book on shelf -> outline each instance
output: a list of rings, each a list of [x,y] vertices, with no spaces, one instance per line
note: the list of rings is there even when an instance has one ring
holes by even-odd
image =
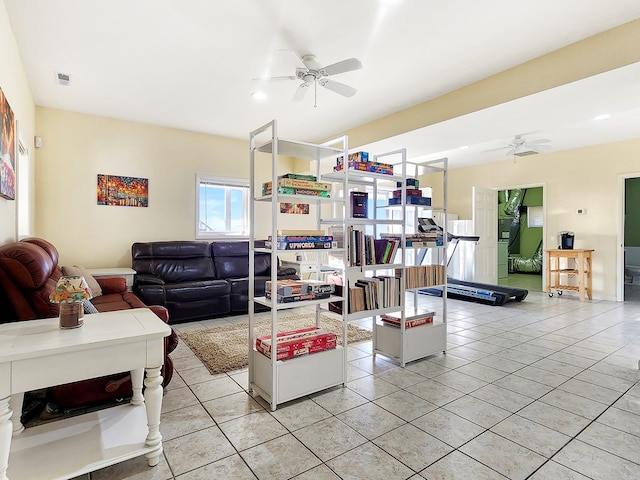
[[[422,197],[422,190],[420,189],[407,188],[406,191],[406,196],[409,197]],[[397,190],[394,190],[392,194],[393,198],[400,198],[402,195],[402,190],[401,188]]]
[[[377,239],[372,235],[367,235],[361,230],[357,229],[349,225],[348,230],[349,243],[348,241],[348,262],[350,266],[357,266],[381,264],[388,264],[393,263],[400,241],[394,238],[385,238]]]
[[[348,292],[349,308],[348,313],[354,313],[362,311],[384,308],[400,306],[403,293],[400,289],[400,278],[393,276],[373,276],[359,279],[348,286],[346,290]],[[343,301],[329,303],[329,310],[342,314],[343,308]],[[335,295],[342,296],[344,291],[342,285],[335,285]]]
[[[376,162],[350,161],[348,166],[349,170],[364,172],[381,174],[388,175],[393,175],[393,165],[389,164]],[[334,167],[334,171],[341,171],[345,168],[343,164],[339,164]]]
[[[411,328],[430,323],[433,323],[435,312],[425,312],[412,315],[405,316],[405,328]],[[386,325],[394,326],[395,327],[400,328],[401,326],[402,317],[399,315],[389,314],[385,314],[380,316],[381,321]]]
[[[424,265],[409,267],[405,268],[405,287],[408,289],[413,289],[438,285],[443,285],[446,281],[445,265]],[[401,272],[398,268],[395,272],[398,276]]]
[[[419,189],[419,179],[415,178],[406,178],[405,183],[407,187],[415,189]],[[402,182],[397,180],[396,184],[396,188],[401,189],[402,187]]]
[[[333,236],[329,235],[278,235],[276,239],[277,242],[285,242],[289,243],[294,242],[331,242],[334,240]],[[268,241],[272,241],[272,237],[270,234],[268,237]]]
[[[283,195],[291,195],[312,196],[326,198],[330,198],[330,192],[326,191],[314,190],[304,188],[282,187],[277,187],[277,193]],[[271,188],[268,189],[263,189],[262,196],[267,196],[274,194]]]
[[[307,174],[302,174],[288,173],[277,177],[280,178],[286,178],[302,180],[317,181],[317,177],[315,175]]]
[[[406,196],[406,205],[414,205],[431,206],[431,197]],[[402,203],[402,198],[398,197],[393,197],[388,199],[388,205],[392,206],[401,205]]]
[[[305,294],[318,293],[333,293],[335,289],[335,285],[319,280],[287,280],[277,280],[275,289],[278,295],[284,295],[284,296]],[[267,295],[274,291],[270,280],[265,282],[265,291]]]
[[[316,300],[327,299],[331,297],[330,291],[325,293],[310,293],[304,294],[282,295],[278,294],[276,297],[276,303],[292,303],[312,300]],[[268,300],[272,298],[271,292],[267,290],[265,293],[265,296]]]
[[[293,242],[281,241],[276,241],[277,250],[324,250],[334,248],[336,248],[336,243],[331,241],[327,242],[319,241],[297,241]],[[272,248],[273,241],[267,240],[265,242],[265,248]]]
[[[368,161],[369,157],[369,152],[359,151],[361,152],[348,153],[348,162],[364,162]],[[341,156],[336,159],[336,166],[344,164],[344,156]]]
[[[289,178],[283,178],[279,177],[277,183],[277,187],[282,187],[299,188],[312,190],[325,191],[331,191],[333,185],[329,182],[320,182],[308,180]],[[272,182],[268,181],[263,184],[262,187],[263,192],[272,189]]]
[[[350,196],[351,216],[354,218],[367,218],[368,198],[368,192],[355,191],[351,191]]]

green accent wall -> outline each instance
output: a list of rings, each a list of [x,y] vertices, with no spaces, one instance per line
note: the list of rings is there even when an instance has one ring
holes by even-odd
[[[624,236],[625,246],[634,247],[640,247],[640,178],[629,178],[625,180],[625,217]]]

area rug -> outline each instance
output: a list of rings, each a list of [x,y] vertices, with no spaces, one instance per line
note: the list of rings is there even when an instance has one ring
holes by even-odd
[[[213,375],[243,368],[248,366],[248,323],[218,327],[181,333],[180,337],[203,363]],[[313,325],[313,320],[311,316],[305,314],[279,318],[278,325],[280,331],[288,331]],[[347,340],[348,344],[370,340],[372,336],[372,332],[348,323]],[[342,322],[338,320],[325,315],[321,315],[323,328],[335,333],[338,337],[338,344],[342,344]],[[254,332],[255,337],[271,334],[271,320],[263,320],[255,323]]]

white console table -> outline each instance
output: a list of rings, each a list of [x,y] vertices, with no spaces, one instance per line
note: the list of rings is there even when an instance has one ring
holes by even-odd
[[[132,289],[134,278],[136,271],[130,268],[124,267],[107,267],[103,268],[94,268],[88,269],[89,273],[95,277],[124,277],[126,282],[127,290],[131,291]]]
[[[145,454],[151,467],[157,465],[162,453],[162,438],[159,430],[162,393],[160,369],[164,360],[164,338],[170,334],[170,327],[147,308],[86,315],[81,329],[60,330],[57,318],[17,322],[0,325],[0,480],[68,479]],[[24,392],[124,371],[131,371],[133,390],[131,403],[25,429],[19,422]],[[142,396],[143,377],[146,392]]]

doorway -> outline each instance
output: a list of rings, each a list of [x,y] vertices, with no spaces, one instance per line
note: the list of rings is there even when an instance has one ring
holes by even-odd
[[[543,291],[544,190],[543,186],[522,187],[498,190],[498,284],[539,292]]]
[[[623,278],[621,283],[624,285],[623,292],[623,301],[640,301],[640,211],[637,207],[640,203],[640,177],[628,177],[624,178],[623,189],[623,240],[622,244],[623,272]]]

